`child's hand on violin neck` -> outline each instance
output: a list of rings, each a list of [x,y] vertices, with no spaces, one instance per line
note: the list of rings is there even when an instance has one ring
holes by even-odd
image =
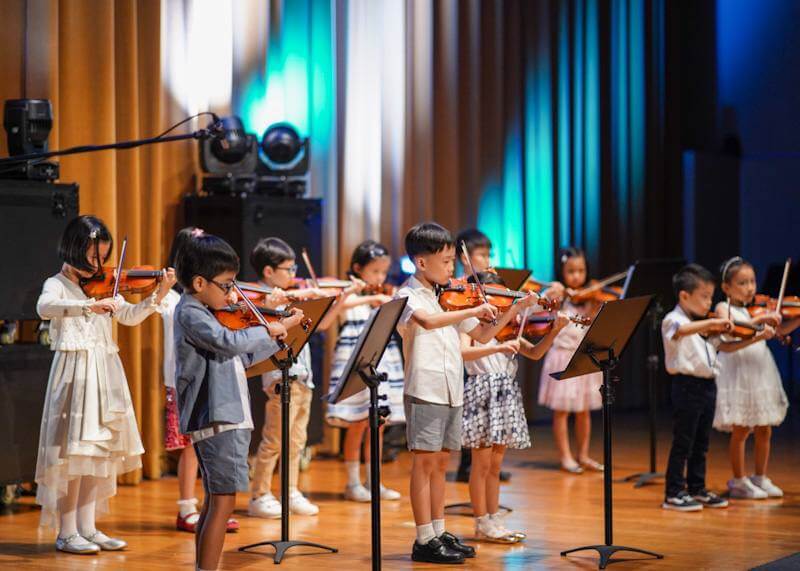
[[[569,316],[565,313],[561,311],[556,312],[556,317],[553,324],[553,328],[556,332],[561,330],[569,324],[570,322]]]
[[[282,289],[278,288],[274,288],[271,293],[264,297],[264,306],[270,309],[277,309],[277,308],[287,304],[289,300],[287,295]]]
[[[367,284],[362,280],[353,276],[351,279],[352,285],[342,290],[341,296],[345,297],[351,294],[358,294],[362,292]]]
[[[512,339],[504,342],[498,346],[500,352],[512,355],[516,355],[520,349],[520,342],[516,339]]]
[[[770,340],[775,336],[776,332],[775,328],[768,324],[764,324],[764,329],[756,334],[756,338],[766,340]]]
[[[371,304],[373,307],[377,307],[389,302],[393,300],[393,297],[383,294],[376,294],[372,296],[372,300]]]
[[[514,305],[517,309],[519,311],[527,308],[531,308],[538,304],[541,297],[537,293],[533,292],[529,292],[525,297],[519,299]]]
[[[158,289],[158,298],[160,299],[164,297],[175,284],[177,280],[176,272],[174,268],[169,267],[162,270],[162,278],[159,284]]]
[[[557,281],[553,281],[549,286],[542,294],[543,297],[549,300],[559,300],[564,298],[567,291],[563,284]]]
[[[762,323],[776,327],[782,323],[782,316],[778,313],[774,311],[769,312],[761,314],[753,318],[753,323],[758,324]]]
[[[301,324],[304,318],[304,312],[299,308],[291,309],[292,316],[282,319],[280,322],[286,330],[288,330]]]
[[[484,303],[471,309],[473,316],[481,320],[485,321],[489,321],[494,320],[497,316],[498,312],[497,308],[492,305],[488,303]]]
[[[89,306],[90,310],[94,313],[101,315],[118,311],[120,305],[119,296],[116,298],[106,298],[96,301]]]
[[[278,322],[268,322],[267,327],[268,332],[271,338],[282,341],[286,338],[288,334],[287,329],[282,323]]]

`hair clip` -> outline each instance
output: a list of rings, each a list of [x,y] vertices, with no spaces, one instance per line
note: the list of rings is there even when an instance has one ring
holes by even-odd
[[[727,281],[727,274],[731,266],[735,263],[744,260],[739,256],[734,256],[727,261],[723,266],[722,273],[721,277],[723,282]]]
[[[92,240],[97,240],[98,236],[98,230],[97,228],[93,228],[90,232],[89,234],[89,238]]]
[[[195,238],[200,237],[204,235],[204,230],[200,228],[194,228],[191,232],[191,237]]]

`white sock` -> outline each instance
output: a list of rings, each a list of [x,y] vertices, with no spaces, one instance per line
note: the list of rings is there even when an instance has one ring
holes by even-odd
[[[424,545],[436,537],[432,523],[425,524],[416,526],[417,541],[420,545]]]
[[[97,483],[94,477],[84,475],[81,479],[80,493],[79,493],[77,513],[77,522],[79,531],[82,536],[86,537],[90,536],[96,532],[95,520],[96,514],[96,501]]]
[[[475,519],[477,525],[482,528],[484,527],[491,522],[491,519],[489,514],[485,514],[481,516],[477,516]]]
[[[445,530],[445,519],[433,519],[432,522],[433,530],[436,536],[437,537],[441,536]]]
[[[353,486],[357,485],[361,483],[360,476],[360,461],[345,461],[345,465],[347,474],[348,486]]]
[[[185,518],[189,515],[193,513],[197,512],[198,498],[191,498],[189,499],[182,499],[177,501],[179,508],[179,514],[181,518]]]

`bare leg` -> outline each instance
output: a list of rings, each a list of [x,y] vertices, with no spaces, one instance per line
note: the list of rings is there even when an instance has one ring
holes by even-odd
[[[589,450],[591,438],[591,412],[588,410],[575,413],[575,429],[578,446],[578,461],[584,463],[594,462],[589,455]]]
[[[200,562],[200,549],[201,535],[207,516],[209,507],[210,495],[206,493],[200,515],[196,525],[195,534],[195,542],[196,562]]]
[[[198,546],[198,556],[197,563],[199,567],[205,570],[212,570],[217,569],[225,538],[227,522],[233,511],[235,503],[235,494],[212,494],[207,500],[208,509],[203,520],[202,528],[197,532]]]
[[[490,450],[490,463],[488,475],[485,482],[485,486],[486,508],[489,514],[496,514],[499,510],[500,473],[506,447],[501,445],[494,445]]]
[[[441,450],[443,451],[434,453],[436,457],[430,479],[430,507],[432,520],[444,520],[446,472],[449,460],[450,450]]]
[[[417,526],[431,523],[432,519],[431,514],[431,475],[437,460],[436,455],[438,453],[414,450],[412,453],[412,466],[410,482],[410,497],[414,519]]]
[[[563,411],[554,411],[553,420],[553,432],[554,438],[559,454],[562,465],[567,466],[574,466],[576,462],[572,454],[570,449],[568,427],[568,420],[569,412]]]
[[[182,450],[179,457],[178,464],[179,499],[184,500],[193,499],[195,494],[195,490],[198,468],[198,462],[193,446],[189,445]]]
[[[487,447],[485,448],[472,448],[472,465],[470,473],[469,484],[470,499],[473,507],[473,513],[475,517],[480,517],[487,514],[487,492],[488,486],[487,479],[489,476],[492,452],[492,448]]]
[[[361,445],[364,435],[368,428],[368,421],[366,420],[350,424],[346,430],[343,448],[344,458],[345,461],[353,461],[360,462],[360,451]]]
[[[754,428],[755,452],[755,474],[759,476],[764,476],[766,475],[770,451],[770,443],[772,428],[769,426],[759,426]]]
[[[729,452],[734,478],[741,478],[745,476],[745,446],[747,438],[751,431],[749,427],[734,426],[731,435],[729,447]]]

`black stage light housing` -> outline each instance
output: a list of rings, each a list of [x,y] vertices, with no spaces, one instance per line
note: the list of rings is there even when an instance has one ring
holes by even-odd
[[[301,138],[296,129],[287,123],[278,123],[270,126],[265,132],[261,140],[259,174],[285,177],[302,176],[307,174],[309,169],[309,143],[308,138]]]
[[[221,118],[218,128],[223,131],[216,136],[199,140],[200,161],[203,171],[215,175],[252,175],[255,171],[258,157],[257,140],[255,135],[247,134],[240,118],[235,116]]]
[[[13,99],[5,101],[4,110],[4,126],[7,133],[8,150],[10,156],[22,155],[47,151],[47,139],[52,128],[53,118],[52,107],[50,101],[45,99]]]

